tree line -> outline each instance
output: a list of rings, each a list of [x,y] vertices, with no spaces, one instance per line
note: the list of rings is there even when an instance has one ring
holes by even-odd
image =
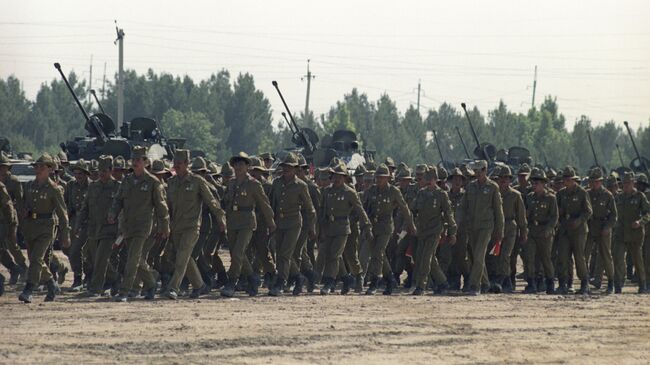
[[[125,71],[124,118],[147,117],[158,120],[165,135],[171,138],[186,138],[188,147],[202,150],[212,159],[224,161],[235,152],[244,151],[252,154],[268,151],[275,152],[291,146],[291,133],[284,123],[274,129],[271,103],[255,85],[254,77],[246,72],[233,78],[227,70],[222,70],[206,79],[197,82],[187,76],[181,77],[149,70],[146,74],[139,74],[132,70]],[[411,105],[403,113],[387,93],[374,102],[355,88],[333,105],[327,113],[318,116],[301,114],[294,116],[300,125],[314,129],[319,136],[340,129],[349,129],[356,132],[363,148],[376,151],[377,160],[389,156],[412,165],[425,162],[438,162],[440,158],[435,142],[430,138],[432,130],[436,130],[443,158],[449,161],[460,161],[466,157],[458,135],[459,131],[471,153],[476,144],[461,108],[445,102],[437,108],[421,112]],[[490,142],[498,148],[521,146],[529,149],[535,162],[547,161],[557,169],[569,163],[583,172],[595,163],[587,137],[587,130],[591,131],[598,162],[609,168],[621,166],[620,157],[627,166],[635,154],[621,121],[606,121],[596,125],[585,115],[581,116],[570,131],[555,98],[547,96],[538,108],[530,108],[526,114],[511,111],[503,101],[484,114],[475,107],[467,109],[481,142]],[[42,84],[34,100],[27,99],[18,78],[11,76],[0,80],[0,135],[10,139],[15,151],[39,153],[45,151],[56,152],[60,142],[85,134],[83,118],[63,82],[55,79]],[[89,100],[86,82],[70,71],[68,80],[87,110],[98,113],[98,107]],[[641,154],[650,158],[650,124],[633,131]],[[107,112],[114,117],[117,103],[116,86],[110,82],[101,101]],[[621,157],[615,148],[619,144]]]

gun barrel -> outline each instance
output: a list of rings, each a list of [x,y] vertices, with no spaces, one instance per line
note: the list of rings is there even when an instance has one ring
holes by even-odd
[[[598,161],[596,153],[594,148],[590,131],[587,128],[587,134],[589,142],[592,152],[594,158],[595,166],[600,166],[599,162]]]
[[[470,159],[471,158],[469,153],[468,151],[465,143],[458,127],[456,126],[455,128],[456,130],[462,145],[467,158],[468,159]]]
[[[102,105],[99,100],[94,89],[91,89],[90,92],[93,96],[99,107],[103,114],[106,114],[104,110]]]
[[[54,66],[58,71],[63,79],[65,84],[72,95],[77,105],[78,106],[87,122],[90,120],[89,116],[83,107],[80,101],[74,92],[66,77],[61,68],[60,64],[57,62],[58,63],[54,63]]]
[[[619,160],[621,164],[621,166],[625,166],[625,164],[623,160],[622,155],[620,148],[618,144],[615,145],[618,153]]]
[[[469,123],[470,128],[476,144],[476,149],[481,152],[484,158],[484,159],[488,160],[488,159],[484,151],[480,148],[480,143],[475,130],[472,123],[471,118],[470,118],[466,108],[466,104],[465,103],[461,103],[462,108]]]
[[[630,139],[632,144],[635,151],[635,153],[639,161],[643,166],[646,171],[647,172],[648,172],[648,168],[645,164],[644,160],[642,159],[640,154],[638,150],[634,139],[630,128],[627,121],[624,121],[624,124],[627,130]]]
[[[440,158],[440,159],[443,164],[445,160],[442,153],[439,142],[437,136],[437,134],[435,130],[432,130],[434,137],[434,138],[436,145]]]
[[[287,113],[296,131],[294,132],[299,134],[304,146],[307,150],[308,154],[312,154],[314,151],[314,149],[310,141],[309,141],[298,127],[281,92],[278,85],[277,81],[272,81],[272,84],[275,88],[279,95]]]

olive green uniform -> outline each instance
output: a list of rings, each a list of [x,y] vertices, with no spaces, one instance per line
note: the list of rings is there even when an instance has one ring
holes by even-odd
[[[494,281],[500,284],[507,278],[511,277],[511,266],[510,262],[517,237],[526,236],[528,233],[528,225],[526,215],[526,210],[523,198],[520,192],[509,186],[506,191],[500,190],[503,204],[504,224],[504,234],[501,245],[501,250],[499,256],[490,256],[494,261],[494,271],[490,272],[490,275],[494,275]]]
[[[650,204],[644,194],[638,191],[630,193],[621,192],[616,197],[616,205],[618,214],[618,218],[616,226],[616,236],[621,239],[613,244],[613,254],[615,273],[615,285],[617,289],[622,287],[624,283],[626,270],[625,257],[626,250],[631,257],[639,280],[639,287],[644,288],[647,283],[645,279],[645,270],[643,257],[642,246],[644,241],[645,229],[644,225],[650,222]],[[636,220],[642,224],[639,228],[633,228],[632,225]]]
[[[597,190],[592,189],[588,190],[590,202],[594,213],[589,221],[589,243],[585,251],[586,258],[593,252],[592,248],[595,246],[598,251],[597,259],[602,260],[607,277],[610,282],[614,282],[614,271],[611,242],[612,238],[612,234],[617,218],[617,211],[614,196],[606,189],[602,187]],[[604,230],[608,231],[604,234]]]
[[[122,232],[128,253],[120,290],[120,296],[126,296],[133,286],[137,275],[143,278],[143,289],[148,290],[155,286],[154,274],[145,261],[142,260],[143,247],[152,230],[154,218],[157,220],[158,230],[165,233],[169,232],[169,214],[162,183],[153,175],[146,170],[141,177],[131,174],[124,178],[112,206],[109,216],[111,220],[115,221],[121,212],[123,221]]]
[[[467,281],[469,277],[468,246],[468,231],[463,218],[461,205],[465,190],[462,188],[457,191],[450,190],[448,194],[454,214],[454,218],[457,226],[457,237],[456,242],[451,248],[451,260],[446,275],[449,276],[448,280],[452,289],[460,289],[460,279],[462,275]]]
[[[9,259],[11,259],[19,266],[23,268],[27,268],[27,260],[21,249],[18,245],[16,240],[12,241],[6,240],[4,236],[0,236],[0,250],[3,255],[10,255]],[[14,208],[17,208],[18,204],[23,198],[23,187],[19,180],[8,171],[4,180],[0,180],[0,182],[4,184],[13,204]],[[0,230],[3,232],[8,232],[16,228],[12,227],[4,223],[0,223]]]
[[[313,271],[314,257],[314,240],[309,237],[309,227],[307,225],[303,224],[294,255],[301,272],[305,273],[307,272],[311,273]],[[320,191],[317,185],[311,180],[306,177],[303,181],[307,184],[310,197],[315,214],[320,210]],[[301,213],[304,217],[308,214],[305,207],[302,207]],[[356,257],[356,265],[358,265],[360,273],[360,265],[358,262],[358,254]],[[357,235],[356,248],[358,252],[358,237]],[[314,223],[318,220],[314,215]],[[352,259],[349,263],[354,265],[353,261]]]
[[[415,219],[415,223],[417,230],[417,251],[415,255],[415,284],[417,288],[422,289],[427,288],[427,283],[431,273],[437,285],[446,285],[447,281],[446,275],[441,269],[438,263],[435,253],[443,232],[446,227],[448,236],[456,235],[457,228],[453,215],[453,209],[447,193],[436,186],[432,189],[426,188],[420,189],[411,205]]]
[[[546,189],[541,195],[534,192],[529,193],[527,197],[527,221],[529,230],[528,239],[524,244],[522,248],[525,256],[525,271],[527,279],[532,283],[535,279],[536,275],[536,262],[541,262],[546,278],[552,280],[555,278],[555,272],[552,260],[552,250],[555,230],[558,220],[558,209],[556,196]]]
[[[207,182],[203,177],[187,171],[187,175],[182,177],[178,175],[171,177],[167,182],[167,197],[171,221],[171,235],[166,250],[170,250],[170,257],[174,264],[174,272],[168,286],[169,290],[178,292],[182,280],[186,275],[194,289],[202,288],[204,284],[202,277],[192,253],[197,242],[201,223],[203,205],[206,205],[222,227],[226,225],[224,212],[210,190]]]
[[[571,257],[573,257],[576,267],[577,276],[583,281],[588,279],[588,273],[585,258],[585,246],[588,230],[587,224],[592,215],[592,207],[586,190],[580,186],[576,186],[571,190],[564,188],[559,191],[557,195],[557,199],[560,225],[558,235],[559,235],[558,248],[558,277],[561,283],[567,283],[570,276],[571,267],[570,262]]]
[[[16,228],[18,223],[17,214],[14,205],[5,185],[0,181],[0,241],[1,239],[0,245],[15,244],[16,240]],[[8,269],[12,269],[9,266]]]
[[[63,251],[68,257],[71,268],[75,276],[75,283],[81,284],[80,280],[83,271],[89,276],[91,268],[83,267],[84,258],[83,257],[83,250],[88,238],[86,229],[80,229],[77,223],[77,215],[80,211],[85,199],[89,185],[87,180],[80,182],[76,180],[72,180],[66,184],[64,197],[65,199],[72,231],[71,244],[69,248]]]
[[[269,247],[269,241],[270,239],[267,225],[264,220],[259,220],[257,228],[254,232],[251,243],[252,258],[251,262],[254,273],[262,273],[271,275],[275,273],[276,269],[276,263]],[[272,184],[269,180],[262,177],[260,182],[267,197],[270,197],[272,188]],[[256,206],[255,210],[256,216],[260,216],[262,213],[262,209],[260,206]]]
[[[481,279],[485,270],[485,257],[489,241],[493,235],[503,237],[504,223],[503,206],[498,184],[488,179],[485,183],[481,183],[477,180],[468,184],[466,192],[462,199],[461,206],[461,213],[468,232],[468,244],[471,251],[471,264],[468,289],[478,292],[480,288]]]

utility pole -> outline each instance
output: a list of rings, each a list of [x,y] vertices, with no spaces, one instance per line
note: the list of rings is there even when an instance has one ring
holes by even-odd
[[[419,114],[420,112],[420,105],[421,87],[421,79],[418,80],[417,97],[417,110]]]
[[[89,83],[88,90],[92,90],[92,83],[93,77],[92,73],[93,65],[93,56],[92,53],[90,59],[89,78]],[[88,101],[90,104],[91,100],[91,96],[89,91],[88,96]]]
[[[103,101],[105,97],[105,92],[106,74],[106,61],[104,64],[104,69],[102,85],[102,90],[101,92],[102,98]]]
[[[537,79],[537,65],[535,65],[534,78],[533,88],[532,99],[532,106],[530,107],[534,108],[535,106],[535,98]]]
[[[117,127],[119,128],[123,125],[124,113],[124,96],[123,92],[124,90],[123,67],[123,53],[124,33],[123,29],[117,27],[117,23],[115,20],[117,37],[114,43],[118,44],[119,51],[119,55],[117,89]]]
[[[305,106],[304,119],[303,123],[306,122],[306,121],[309,116],[309,108],[310,92],[310,88],[311,80],[315,78],[315,75],[312,75],[310,69],[309,64],[310,66],[310,59],[308,59],[307,62],[307,75],[301,77],[301,80],[307,79],[306,101]]]

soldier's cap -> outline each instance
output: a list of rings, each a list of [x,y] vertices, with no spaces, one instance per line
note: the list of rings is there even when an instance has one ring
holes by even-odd
[[[113,169],[113,164],[114,160],[112,156],[110,155],[101,155],[99,158],[98,163],[98,167],[100,171],[109,171]]]
[[[191,167],[191,171],[195,173],[203,172],[207,172],[208,171],[207,164],[204,158],[199,156],[195,157],[192,161]]]
[[[407,167],[402,169],[397,172],[396,177],[397,179],[404,180],[404,179],[409,180],[413,178],[411,170]]]
[[[348,174],[348,173],[346,165],[342,163],[340,163],[335,166],[331,168],[330,169],[330,173],[337,175],[346,176],[347,178]]]
[[[527,176],[530,175],[531,171],[531,169],[529,165],[525,163],[520,166],[518,171],[518,175],[523,175]]]
[[[636,182],[636,178],[634,172],[625,172],[625,173],[623,176],[622,181],[623,183]]]
[[[368,171],[375,171],[377,167],[376,163],[373,161],[369,161],[365,163],[365,166]]]
[[[274,155],[268,152],[264,152],[259,155],[259,158],[264,161],[268,160],[273,161],[275,160]]]
[[[559,184],[563,183],[563,179],[565,179],[560,175],[555,176],[552,180],[553,182],[554,183]]]
[[[456,167],[449,172],[448,179],[451,180],[454,176],[458,176],[464,178],[462,179],[466,179],[466,177],[463,173],[460,168]]]
[[[56,163],[53,158],[49,153],[45,153],[39,157],[36,161],[31,164],[35,166],[38,165],[44,165],[50,168],[56,168]]]
[[[147,148],[143,146],[134,146],[132,152],[131,159],[134,160],[140,158],[146,160],[148,159],[147,152]]]
[[[577,175],[575,171],[575,169],[570,166],[566,166],[563,170],[562,173],[562,177],[564,178],[568,178],[577,180],[581,179]]]
[[[249,156],[247,153],[243,152],[239,152],[238,154],[230,158],[229,163],[230,161],[231,166],[232,166],[236,165],[234,164],[241,161],[247,164],[248,165],[250,165],[251,161]]]
[[[369,182],[375,181],[374,180],[375,178],[374,171],[370,171],[365,174],[364,173],[363,180]]]
[[[155,175],[162,175],[171,174],[171,170],[170,172],[165,165],[164,161],[157,159],[156,159],[151,162],[150,172]]]
[[[11,168],[12,164],[10,160],[6,154],[4,152],[0,151],[0,166],[7,166]]]
[[[116,170],[126,170],[127,168],[127,164],[125,159],[121,156],[116,156],[113,162],[113,169]]]
[[[234,174],[232,167],[229,162],[227,162],[223,165],[222,165],[220,174],[224,177],[232,177]]]
[[[408,165],[405,163],[404,162],[400,162],[397,166],[397,170],[408,169]]]
[[[174,155],[173,160],[176,162],[190,162],[190,151],[186,149],[176,149]]]
[[[376,171],[375,172],[375,177],[390,177],[391,175],[389,168],[387,165],[382,163],[378,166]]]
[[[392,157],[387,156],[385,159],[384,164],[389,168],[395,168],[396,166],[394,161]]]
[[[605,184],[605,186],[609,188],[613,187],[618,185],[618,181],[616,176],[611,175],[606,179]]]
[[[299,166],[303,168],[309,168],[309,164],[307,162],[305,158],[302,154],[299,154],[298,157]]]
[[[500,166],[500,168],[498,170],[498,177],[508,178],[512,178],[513,177],[511,168],[508,166]]]
[[[251,163],[249,169],[251,170],[255,170],[263,172],[268,172],[268,171],[265,167],[262,160],[260,158],[256,157],[251,157]]]
[[[331,173],[329,168],[320,168],[315,171],[315,178],[319,180],[328,180],[330,179],[330,175]]]
[[[220,175],[220,166],[217,164],[213,162],[209,162],[208,164],[208,168],[210,172],[210,174],[214,176],[216,175]]]
[[[428,170],[428,166],[425,164],[420,164],[416,165],[415,173],[418,174],[423,174]]]
[[[79,159],[74,165],[72,168],[72,171],[78,170],[86,174],[88,174],[90,173],[88,164],[87,163],[84,159]]]
[[[89,164],[89,172],[91,173],[98,172],[99,170],[99,161],[95,159],[92,159]]]
[[[602,181],[604,178],[602,169],[601,169],[598,167],[594,168],[589,172],[589,180],[594,181]]]
[[[441,167],[437,167],[437,171],[438,175],[437,177],[439,181],[446,181],[448,177],[448,173],[446,169],[444,167],[440,166]]]
[[[472,169],[476,171],[477,170],[487,169],[488,164],[486,160],[477,160],[475,161],[474,161],[471,167]]]
[[[61,166],[60,161],[58,157],[59,156],[53,156],[54,166],[54,170],[57,171],[61,170],[62,168],[62,164]]]
[[[470,178],[475,176],[475,174],[473,170],[467,165],[462,165],[460,168],[464,176],[469,179]]]
[[[299,166],[299,162],[298,158],[296,154],[292,152],[288,152],[284,157],[280,164],[280,166],[298,167]]]
[[[538,168],[533,168],[530,175],[530,180],[535,181],[542,181],[547,182],[548,180],[545,173],[542,169]]]
[[[363,176],[368,170],[366,168],[363,164],[359,164],[361,165],[358,165],[356,169],[355,168],[354,176],[357,177]]]
[[[432,180],[437,181],[438,179],[438,172],[436,167],[434,166],[435,167],[430,167],[424,174],[424,178],[426,181],[430,181]]]
[[[644,186],[649,186],[649,183],[647,175],[644,173],[639,173],[637,177],[637,184],[639,184],[640,183],[646,185]]]
[[[555,178],[557,176],[557,172],[552,168],[548,168],[546,173],[548,178],[551,179]]]
[[[68,163],[69,161],[67,155],[64,151],[62,151],[62,150],[58,152],[56,157],[58,157],[59,161],[64,164]]]

